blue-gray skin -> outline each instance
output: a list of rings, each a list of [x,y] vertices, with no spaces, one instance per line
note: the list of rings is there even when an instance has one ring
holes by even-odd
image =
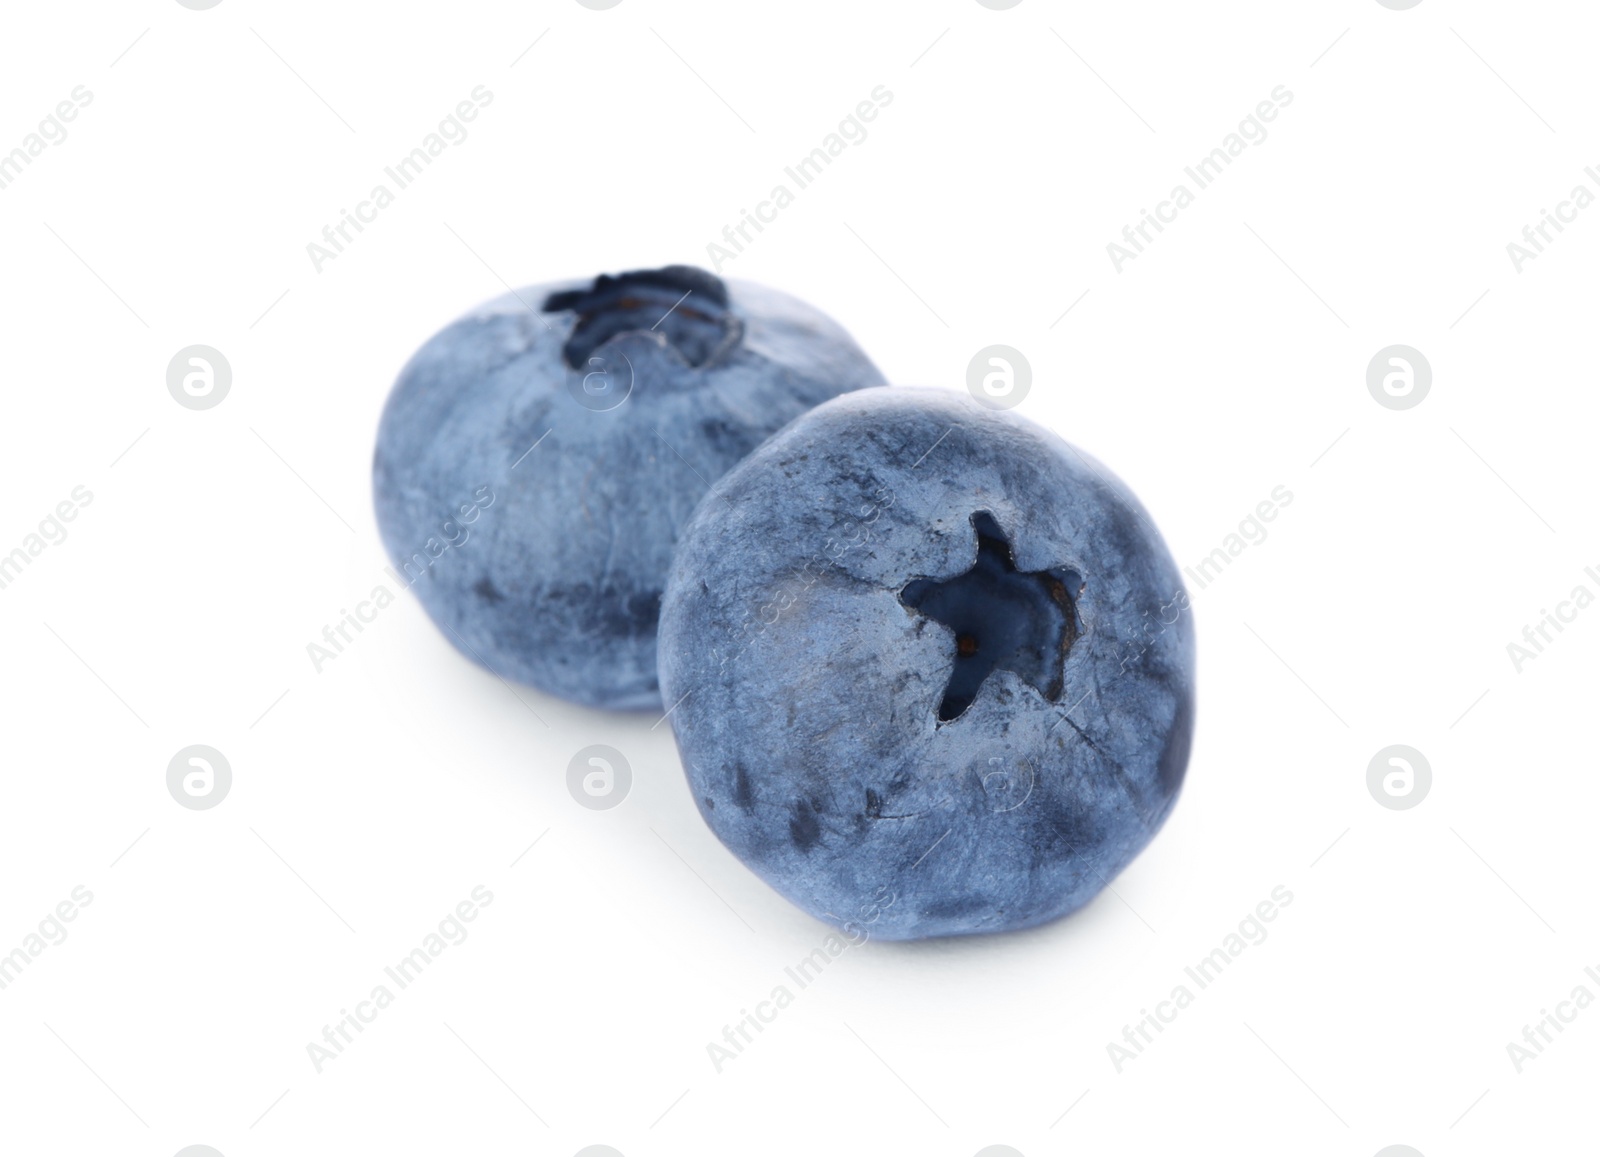
[[[380,533],[397,572],[459,650],[504,677],[588,706],[629,710],[660,709],[655,636],[660,598],[679,532],[708,486],[787,421],[843,391],[882,384],[882,376],[837,323],[792,297],[750,283],[722,281],[699,269],[676,267],[528,288],[490,302],[445,328],[418,351],[401,373],[381,418],[374,464],[375,503]]]
[[[1178,570],[1143,506],[1102,466],[1038,425],[947,391],[883,387],[837,397],[793,422],[713,486],[684,533],[661,612],[661,680],[693,796],[718,838],[774,888],[815,917],[881,939],[911,939],[1027,928],[1083,906],[1147,844],[1174,806],[1188,761],[1194,704],[1194,625]]]

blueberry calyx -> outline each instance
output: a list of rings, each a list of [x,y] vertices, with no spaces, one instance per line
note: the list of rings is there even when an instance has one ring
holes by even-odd
[[[691,367],[698,367],[737,343],[744,329],[731,311],[727,286],[711,273],[690,266],[674,265],[658,269],[599,275],[589,287],[551,293],[542,306],[544,313],[573,311],[578,317],[562,351],[566,364],[573,369],[584,367],[595,350],[620,335],[631,333],[656,334]]]
[[[949,579],[918,578],[905,585],[900,594],[901,604],[948,628],[955,635],[955,654],[950,678],[938,709],[939,723],[950,722],[963,714],[976,698],[984,680],[996,669],[1011,670],[1052,702],[1060,701],[1064,683],[1063,661],[1080,632],[1075,607],[1075,594],[1082,590],[1082,578],[1070,571],[1025,572],[1017,570],[1009,541],[991,514],[980,510],[970,520],[978,543],[973,564],[966,572]]]

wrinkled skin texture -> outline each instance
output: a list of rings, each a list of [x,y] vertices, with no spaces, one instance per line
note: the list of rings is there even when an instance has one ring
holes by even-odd
[[[729,848],[779,892],[815,917],[882,939],[910,939],[1026,928],[1084,905],[1147,844],[1175,804],[1188,758],[1194,703],[1194,625],[1177,567],[1139,501],[1103,467],[1036,424],[944,391],[884,387],[841,396],[796,420],[715,485],[685,531],[662,609],[661,678],[682,758],[702,816]],[[1041,647],[1012,652],[984,677],[969,705],[948,722],[938,719],[960,654],[955,631],[909,603],[927,607],[929,584],[971,573],[980,554],[975,523],[1004,533],[1017,572],[1066,579],[1071,588],[1071,629],[1035,599],[1032,620]],[[1043,649],[1065,643],[1058,688],[1031,671]],[[987,579],[948,587],[981,594]]]
[[[426,343],[402,371],[381,418],[374,464],[375,503],[380,533],[396,570],[458,650],[506,678],[588,706],[627,710],[660,709],[655,640],[660,599],[678,534],[707,487],[788,420],[845,390],[881,384],[881,375],[837,324],[795,298],[745,282],[721,282],[700,271],[670,267],[660,284],[574,281],[522,289],[465,315]],[[633,386],[615,409],[582,405],[586,375],[598,368]],[[575,369],[563,351],[578,326]],[[674,310],[683,285],[700,288]],[[566,306],[546,313],[551,296]]]

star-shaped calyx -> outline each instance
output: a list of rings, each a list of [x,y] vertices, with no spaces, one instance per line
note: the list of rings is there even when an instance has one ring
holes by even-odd
[[[959,717],[974,701],[984,680],[997,668],[1012,671],[1054,703],[1062,695],[1064,657],[1079,634],[1074,602],[1083,583],[1072,571],[1021,572],[1016,568],[1009,541],[989,512],[978,512],[971,519],[978,546],[975,564],[963,574],[947,580],[919,578],[906,585],[899,596],[903,605],[950,629],[956,638],[953,670],[937,713],[940,723]]]
[[[593,353],[612,338],[629,333],[658,334],[691,366],[700,366],[739,337],[743,329],[732,313],[727,285],[711,274],[690,266],[671,266],[597,277],[589,287],[551,293],[542,306],[545,313],[572,311],[577,319],[562,352],[568,367],[584,368]]]

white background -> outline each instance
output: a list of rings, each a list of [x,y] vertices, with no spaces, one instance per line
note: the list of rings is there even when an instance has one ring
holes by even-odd
[[[8,760],[0,829],[0,952],[12,950],[79,884],[94,900],[0,995],[0,1152],[168,1155],[202,1142],[226,1154],[571,1153],[600,1142],[627,1154],[1086,1152],[1360,1155],[1404,1142],[1428,1156],[1592,1151],[1600,1007],[1586,1010],[1519,1074],[1505,1048],[1600,966],[1593,863],[1597,609],[1587,609],[1518,673],[1506,647],[1600,566],[1593,514],[1597,207],[1517,273],[1505,248],[1599,164],[1593,11],[1583,4],[1099,4],[694,4],[631,0],[601,12],[567,1],[347,4],[107,2],[6,8],[0,150],[9,150],[79,84],[94,100],[0,196],[5,420],[0,429],[0,554],[18,546],[80,484],[94,501],[1,595]],[[893,103],[724,273],[783,287],[838,317],[895,382],[961,387],[973,352],[1006,342],[1033,364],[1024,413],[1100,457],[1142,496],[1182,566],[1193,567],[1281,484],[1293,504],[1195,600],[1200,658],[1198,731],[1183,800],[1147,853],[1081,914],[1026,935],[851,948],[719,1074],[705,1048],[825,936],[717,844],[687,794],[668,725],[582,710],[498,681],[459,657],[406,594],[319,675],[305,646],[383,579],[368,476],[377,415],[398,367],[435,329],[507,285],[693,261],[880,84]],[[320,273],[305,249],[480,84],[494,95],[470,131]],[[480,883],[495,896],[469,931],[319,1074],[306,1049]],[[1280,84],[1294,95],[1269,132],[1119,274],[1105,250]],[[1270,931],[1119,1073],[1106,1049],[1279,884],[1294,895]],[[627,754],[636,782],[616,810],[582,810],[564,786],[572,753],[602,741]],[[182,409],[165,388],[168,360],[194,342],[217,347],[233,366],[232,392],[213,410]],[[172,754],[200,742],[227,755],[234,785],[214,810],[180,808],[164,783]],[[1422,350],[1435,378],[1420,406],[1393,412],[1367,392],[1367,362],[1392,342]],[[1400,742],[1427,755],[1434,786],[1413,810],[1381,808],[1365,786],[1372,754]]]

